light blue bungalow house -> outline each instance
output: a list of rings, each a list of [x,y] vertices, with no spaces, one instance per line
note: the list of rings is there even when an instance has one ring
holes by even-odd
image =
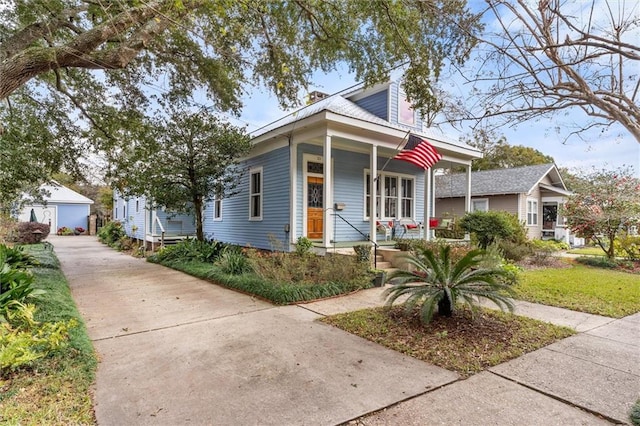
[[[299,237],[308,237],[322,251],[344,243],[387,239],[393,234],[426,238],[431,237],[429,217],[434,216],[434,169],[467,166],[467,209],[470,210],[470,161],[483,155],[478,150],[425,127],[419,114],[413,110],[397,81],[329,96],[315,92],[311,96],[319,100],[252,133],[253,148],[243,162],[246,168],[236,195],[207,204],[203,231],[210,238],[235,244],[267,249],[291,250]],[[412,163],[393,159],[405,145],[409,134],[429,141],[442,157],[435,165],[426,171]]]
[[[173,241],[183,239],[195,235],[196,228],[194,218],[189,215],[171,213],[161,208],[151,208],[144,196],[125,198],[114,189],[113,220],[121,222],[128,236],[153,244]]]
[[[469,181],[471,161],[482,156],[478,150],[425,127],[419,114],[414,111],[403,93],[399,83],[391,81],[369,88],[361,88],[329,96],[314,91],[311,99],[316,101],[252,133],[252,148],[248,156],[241,161],[244,171],[234,195],[207,203],[204,214],[204,233],[208,238],[239,245],[265,249],[292,250],[299,237],[308,237],[320,251],[355,242],[386,240],[393,236],[430,238],[431,234],[429,217],[434,216],[434,169],[466,166]],[[122,220],[129,236],[159,243],[161,236],[179,238],[195,234],[194,220],[190,217],[147,208],[143,197],[124,199],[116,194],[114,201],[114,220]],[[393,159],[404,147],[410,134],[429,141],[443,158],[426,171],[410,162]],[[470,188],[468,184],[467,206],[470,211]],[[372,221],[370,211],[375,211]]]

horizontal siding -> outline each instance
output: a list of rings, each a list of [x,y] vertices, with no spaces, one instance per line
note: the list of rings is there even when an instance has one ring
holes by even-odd
[[[332,155],[334,190],[334,203],[345,203],[345,209],[336,213],[342,217],[335,216],[333,233],[335,242],[364,240],[364,236],[369,235],[369,221],[364,219],[365,215],[365,170],[369,170],[369,155],[334,149]],[[383,172],[392,174],[396,173],[405,175],[414,176],[415,188],[414,200],[415,206],[415,220],[422,221],[424,208],[424,175],[422,171],[411,164],[401,161],[390,161]],[[294,240],[303,235],[305,200],[303,199],[304,171],[303,154],[322,155],[322,148],[318,146],[300,144],[297,148],[298,163],[296,204],[297,208],[297,226]],[[378,167],[382,167],[387,162],[388,158],[378,157]]]
[[[389,94],[387,89],[355,101],[356,104],[371,113],[384,120],[388,120],[389,108],[388,101],[389,103]]]
[[[415,114],[415,124],[412,126],[399,122],[399,98],[402,91],[400,82],[392,82],[389,88],[389,120],[393,124],[398,124],[412,128],[418,132],[422,130],[423,125],[422,120],[420,114]]]
[[[241,166],[244,171],[237,188],[237,194],[222,201],[222,220],[213,222],[213,202],[207,203],[205,214],[205,232],[209,238],[229,243],[265,249],[282,249],[287,239],[284,229],[285,225],[289,223],[289,159],[288,146],[247,160]],[[263,167],[263,190],[262,221],[249,221],[249,170],[253,167]]]

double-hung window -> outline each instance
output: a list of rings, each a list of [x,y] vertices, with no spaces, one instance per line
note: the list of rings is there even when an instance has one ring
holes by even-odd
[[[250,209],[249,220],[262,220],[262,196],[263,190],[262,167],[250,169],[249,179],[250,193],[250,204],[249,211]]]
[[[486,199],[472,199],[471,202],[471,212],[480,211],[486,212],[489,210],[488,203],[488,199],[484,198]]]
[[[391,220],[405,218],[413,218],[414,212],[415,185],[414,178],[390,173],[382,173],[376,181],[376,219]],[[365,217],[370,218],[370,204],[371,200],[370,187],[371,178],[369,173],[365,174]]]
[[[527,225],[530,226],[536,226],[538,223],[538,202],[539,201],[531,199],[527,200]]]

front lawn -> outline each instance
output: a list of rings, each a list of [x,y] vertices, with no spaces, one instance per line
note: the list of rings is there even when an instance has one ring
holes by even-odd
[[[51,322],[75,319],[79,325],[70,330],[70,338],[68,346],[43,359],[34,362],[31,368],[17,370],[13,372],[3,371],[0,377],[0,424],[65,424],[95,424],[93,408],[90,394],[90,387],[94,379],[97,366],[97,359],[82,319],[71,296],[67,281],[59,268],[57,259],[52,251],[44,249],[42,245],[27,246],[27,251],[39,260],[40,266],[32,269],[36,279],[33,287],[47,291],[42,295],[36,296],[28,301],[37,307],[35,319],[40,322]]]
[[[605,256],[607,254],[599,247],[580,247],[582,248],[578,248],[572,249],[567,251],[567,253],[579,255]]]
[[[369,340],[418,359],[459,373],[464,378],[485,369],[518,357],[574,334],[573,330],[528,318],[485,308],[472,320],[469,309],[461,309],[451,318],[436,315],[428,325],[421,324],[417,313],[412,316],[407,316],[399,305],[390,309],[384,308],[368,309],[325,317],[322,321]]]
[[[636,274],[622,272],[577,265],[566,268],[550,268],[524,271],[521,275],[520,281],[514,288],[517,294],[515,298],[531,302],[566,308],[577,311],[618,318],[640,312],[640,277]]]

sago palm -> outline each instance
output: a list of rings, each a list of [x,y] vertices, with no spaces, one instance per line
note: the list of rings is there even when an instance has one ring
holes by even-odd
[[[442,245],[437,256],[431,249],[421,249],[414,255],[406,255],[405,260],[414,267],[414,271],[396,271],[390,278],[391,283],[395,285],[385,291],[384,295],[387,299],[386,303],[389,307],[399,298],[406,296],[405,308],[408,313],[419,305],[421,322],[425,324],[430,322],[437,308],[439,314],[445,316],[452,316],[457,301],[461,301],[469,305],[473,313],[477,308],[476,303],[481,299],[490,300],[503,310],[513,311],[514,307],[513,300],[504,294],[513,294],[511,288],[495,279],[504,273],[499,268],[482,268],[481,263],[486,251],[478,249],[471,251],[458,261],[453,263],[451,257],[451,247],[447,245]]]

